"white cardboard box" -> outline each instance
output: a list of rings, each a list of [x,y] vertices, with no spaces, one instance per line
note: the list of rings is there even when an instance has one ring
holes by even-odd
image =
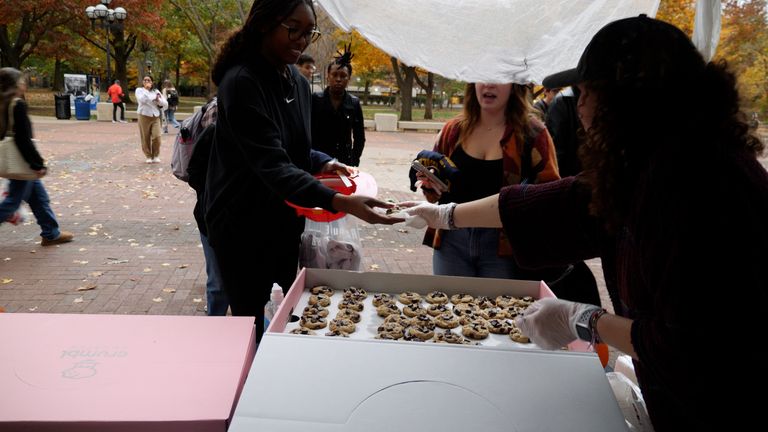
[[[374,292],[396,292],[411,290],[424,293],[437,289],[449,293],[465,292],[491,296],[526,292],[537,297],[542,285],[538,282],[304,269],[296,280],[261,343],[240,399],[229,432],[261,430],[274,432],[289,431],[494,431],[625,431],[626,425],[596,354],[567,351],[549,351],[481,346],[434,344],[378,340],[343,339],[282,333],[291,308],[295,305],[306,287],[323,284],[339,289],[352,285]]]

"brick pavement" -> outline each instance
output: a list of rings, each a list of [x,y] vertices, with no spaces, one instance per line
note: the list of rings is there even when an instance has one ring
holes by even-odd
[[[174,135],[164,135],[160,164],[147,165],[140,150],[137,125],[58,120],[46,117],[34,117],[33,126],[41,153],[49,160],[50,172],[44,181],[62,229],[74,231],[76,237],[74,243],[44,248],[39,245],[39,227],[31,220],[20,226],[0,224],[0,307],[12,312],[167,314],[204,315],[205,268],[198,232],[192,214],[195,197],[191,189],[172,175],[168,166]],[[361,166],[379,181],[379,198],[400,200],[418,198],[407,189],[408,160],[420,149],[431,146],[433,135],[414,133],[387,134],[371,132]],[[395,227],[370,225],[360,222],[364,253],[364,268],[371,271],[431,274],[431,255],[429,249],[419,246],[421,233]]]

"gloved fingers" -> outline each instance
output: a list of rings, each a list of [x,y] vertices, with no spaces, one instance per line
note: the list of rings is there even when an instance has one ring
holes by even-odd
[[[405,201],[403,202],[397,203],[397,206],[401,208],[409,208],[418,206],[418,205],[426,203],[426,201]]]

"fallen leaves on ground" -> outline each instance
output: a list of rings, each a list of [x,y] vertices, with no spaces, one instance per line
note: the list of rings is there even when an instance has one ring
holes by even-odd
[[[97,286],[97,284],[93,283],[88,283],[88,284],[81,286],[76,289],[78,291],[86,291],[95,289]]]

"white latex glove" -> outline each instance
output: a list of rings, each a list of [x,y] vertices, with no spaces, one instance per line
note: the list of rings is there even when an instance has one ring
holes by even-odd
[[[403,212],[409,215],[418,216],[425,220],[427,224],[432,228],[439,229],[450,230],[450,220],[455,207],[456,203],[443,204],[438,205],[422,201],[410,201],[397,204],[399,207],[404,208]]]
[[[540,347],[551,350],[560,349],[578,338],[575,325],[578,318],[585,310],[598,308],[593,305],[578,303],[552,298],[545,298],[537,301],[527,308],[524,314],[515,319],[515,323],[524,334]]]

